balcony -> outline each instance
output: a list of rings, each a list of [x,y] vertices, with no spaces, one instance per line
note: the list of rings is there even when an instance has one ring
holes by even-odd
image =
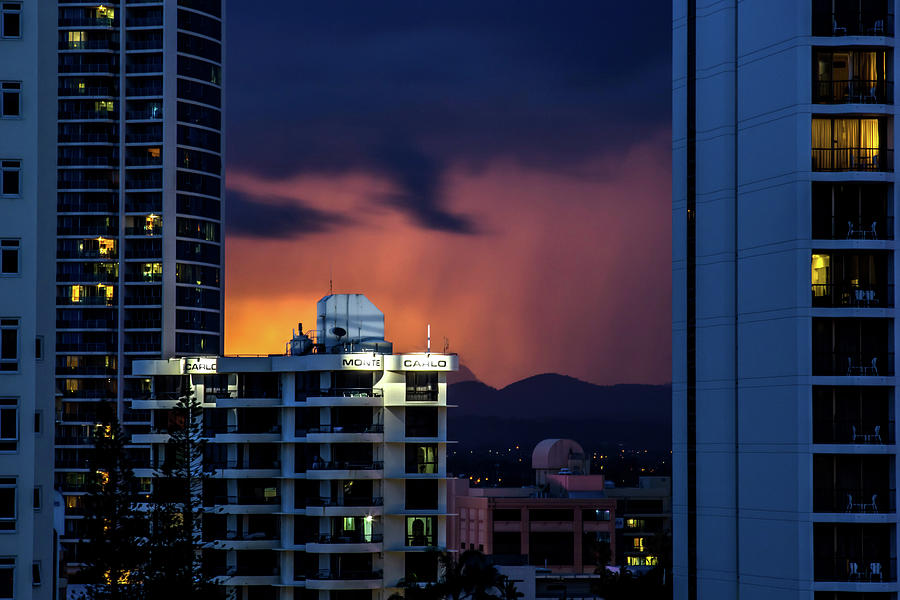
[[[883,387],[814,386],[813,391],[813,444],[893,444],[895,440],[891,389]]]
[[[879,514],[893,513],[896,507],[895,496],[895,490],[884,487],[852,488],[833,488],[827,487],[814,489],[814,511],[828,513]]]
[[[882,149],[875,147],[823,148],[813,147],[812,152],[812,171],[824,172],[858,171],[869,172],[893,172],[893,149]]]
[[[823,557],[814,559],[815,581],[826,581],[868,583],[890,582],[896,581],[896,559],[879,556],[872,556],[852,555],[827,558]]]
[[[320,534],[314,543],[323,544],[375,544],[383,542],[383,534],[377,533],[368,533],[370,534],[358,533],[352,534],[348,532],[338,534]]]
[[[890,352],[849,353],[845,352],[831,352],[813,353],[813,376],[878,376],[882,377],[894,375],[894,353]]]
[[[894,526],[885,524],[852,524],[815,523],[813,527],[814,581],[896,581],[896,560],[894,556],[892,539]]]
[[[826,104],[844,104],[849,103],[872,104],[893,104],[893,82],[889,81],[867,80],[816,80],[813,86],[813,103]]]
[[[834,118],[818,116],[812,118],[811,167],[813,171],[822,172],[858,171],[867,172],[893,171],[893,150],[887,147],[892,137],[892,124],[888,118],[860,116]]]
[[[892,10],[893,3],[885,0],[813,0],[812,35],[826,37],[855,36],[879,36],[892,37],[894,33],[894,16]]]
[[[891,215],[892,195],[890,185],[881,183],[813,182],[812,187],[812,239],[864,240],[889,240],[894,238],[894,221]]]
[[[361,497],[345,496],[340,498],[326,497],[312,497],[306,499],[306,506],[323,507],[374,507],[383,505],[383,497]]]
[[[875,318],[812,318],[812,376],[892,376],[894,372],[894,355],[891,351],[892,323],[891,319]]]

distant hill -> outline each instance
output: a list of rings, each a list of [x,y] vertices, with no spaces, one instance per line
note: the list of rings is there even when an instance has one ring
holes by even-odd
[[[658,452],[671,449],[671,385],[627,384],[600,386],[559,374],[549,373],[534,376],[497,389],[475,380],[452,383],[448,389],[448,402],[459,407],[449,410],[448,425],[450,439],[459,441],[461,446],[472,449],[507,446],[517,444],[528,449],[544,438],[563,437],[575,439],[588,449],[620,444],[630,448],[644,447]]]

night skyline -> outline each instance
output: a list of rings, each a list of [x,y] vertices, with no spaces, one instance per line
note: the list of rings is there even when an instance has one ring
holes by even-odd
[[[625,7],[574,3],[565,12],[537,3],[422,5],[407,3],[375,8],[366,4],[330,6],[284,3],[274,13],[229,3],[226,87],[228,142],[227,148],[226,353],[278,352],[298,320],[311,329],[315,316],[306,309],[327,292],[331,273],[335,292],[364,292],[388,315],[387,334],[401,349],[424,349],[426,323],[432,324],[432,348],[441,349],[446,335],[452,352],[483,381],[500,386],[536,373],[555,371],[596,383],[661,383],[670,381],[670,6],[647,3]]]

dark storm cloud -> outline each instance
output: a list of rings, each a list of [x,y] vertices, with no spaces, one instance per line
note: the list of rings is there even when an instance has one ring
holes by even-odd
[[[245,237],[284,238],[293,238],[308,234],[327,231],[340,224],[345,223],[347,219],[343,216],[324,212],[293,202],[289,203],[277,198],[258,198],[233,190],[227,190],[227,206],[226,225],[228,234]]]
[[[499,157],[542,168],[565,168],[594,155],[624,155],[630,146],[669,124],[671,3],[660,0],[615,3],[590,0],[559,3],[516,0],[354,2],[272,1],[264,5],[228,0],[228,166],[276,178],[301,173],[342,173],[361,169],[389,177],[401,192],[379,200],[400,207],[423,227],[454,232],[471,232],[475,229],[465,216],[449,212],[442,201],[443,175],[451,164],[478,168]]]

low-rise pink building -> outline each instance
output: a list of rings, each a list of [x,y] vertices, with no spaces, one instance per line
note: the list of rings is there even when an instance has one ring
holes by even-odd
[[[471,488],[467,478],[448,481],[448,510],[453,515],[448,522],[448,548],[459,551],[476,550],[495,557],[496,562],[523,563],[547,568],[556,573],[593,573],[599,563],[615,564],[615,515],[616,501],[603,496],[603,476],[585,474],[582,448],[570,440],[547,440],[536,447],[532,457],[532,465],[538,474],[536,486],[524,488]],[[576,460],[580,452],[582,460]]]

